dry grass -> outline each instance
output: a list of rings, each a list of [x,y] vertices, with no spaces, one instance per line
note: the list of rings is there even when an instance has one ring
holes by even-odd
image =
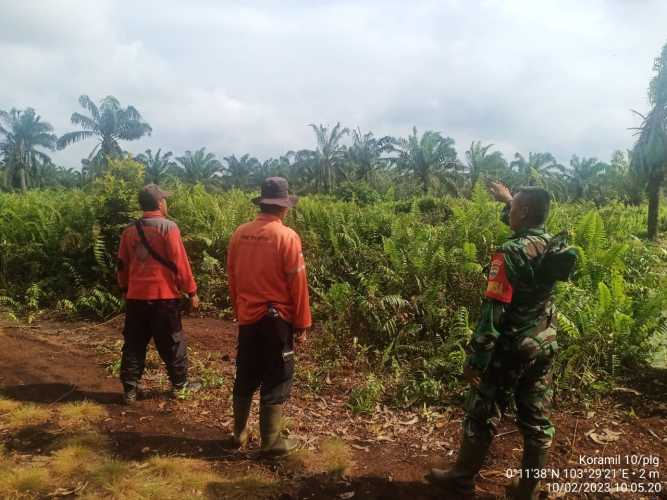
[[[62,405],[58,410],[58,424],[64,428],[88,428],[108,417],[108,413],[104,407],[98,404],[88,401],[81,401]]]
[[[0,468],[0,498],[35,498],[46,494],[50,489],[50,485],[51,479],[49,473],[45,468],[29,466],[25,467],[9,467]]]
[[[99,453],[103,453],[109,448],[109,440],[107,436],[93,431],[84,431],[71,434],[67,434],[57,439],[52,449],[58,449],[73,446],[78,446],[87,448],[98,451]]]
[[[343,475],[348,472],[352,465],[352,452],[349,446],[342,440],[332,438],[322,442],[320,446],[320,455],[326,472]]]
[[[82,499],[95,499],[104,498],[118,499],[167,500],[177,500],[189,498],[186,496],[173,490],[169,484],[156,478],[144,476],[135,472],[124,477],[106,485],[99,489],[99,486],[90,488],[86,495],[81,496]]]
[[[294,472],[325,473],[340,476],[346,475],[349,471],[353,464],[352,459],[352,452],[349,446],[343,440],[331,438],[325,440],[321,443],[319,451],[300,450],[292,454],[288,457],[285,465],[290,470]]]
[[[7,455],[0,445],[0,498],[43,498],[52,492],[63,494],[70,493],[82,499],[114,498],[119,499],[184,500],[210,497],[236,500],[275,498],[281,491],[284,483],[267,473],[262,473],[225,477],[213,470],[207,461],[186,458],[157,456],[141,462],[125,461],[110,457],[107,439],[103,434],[85,431],[63,436],[50,447],[51,455],[32,457],[27,464],[24,457],[19,461],[18,456]],[[49,418],[49,412],[42,408],[26,405],[18,416],[13,416],[13,424],[42,421]],[[91,415],[79,405],[68,405],[65,415],[75,420],[81,415]]]
[[[206,462],[199,460],[185,458],[157,457],[153,457],[148,462],[147,473],[158,477],[173,484],[178,487],[189,489],[203,490],[206,484],[217,479],[217,476],[211,471],[210,467]]]
[[[13,400],[0,397],[0,414],[8,413],[13,411],[20,407],[21,403]]]
[[[123,479],[129,476],[131,472],[131,467],[130,463],[114,459],[111,459],[104,462],[94,469],[91,475],[93,482],[105,489],[111,491],[113,491]]]
[[[204,497],[222,498],[234,500],[274,498],[284,490],[282,483],[270,474],[262,473],[234,476],[230,479],[215,472],[207,462],[193,459],[164,457],[154,457],[144,462],[127,462],[115,459],[82,445],[71,444],[54,452],[51,457],[39,457],[40,467],[33,464],[17,464],[9,457],[0,457],[0,498],[42,498],[49,492],[72,492],[78,488],[77,497],[84,499],[96,499],[100,498],[174,500],[200,499]],[[85,435],[87,440],[91,440],[89,435]]]
[[[16,430],[30,426],[36,426],[44,424],[50,419],[50,411],[46,408],[31,404],[25,404],[18,407],[2,416],[5,426],[11,429]]]
[[[70,445],[59,450],[53,454],[51,462],[51,467],[53,471],[62,476],[68,478],[87,479],[100,468],[106,459],[106,457],[87,447],[79,445]]]

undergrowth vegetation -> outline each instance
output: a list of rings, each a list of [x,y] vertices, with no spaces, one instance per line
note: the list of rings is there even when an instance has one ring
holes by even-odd
[[[440,401],[443,394],[460,389],[459,378],[464,358],[463,348],[473,329],[480,306],[486,266],[493,247],[510,234],[499,218],[501,208],[478,186],[468,198],[426,196],[400,200],[378,195],[362,203],[329,196],[305,196],[286,221],[301,234],[308,266],[312,300],[319,327],[314,340],[320,358],[334,361],[350,354],[363,357],[366,367],[378,376],[355,390],[349,406],[362,414],[383,398],[401,406]],[[576,391],[603,389],[625,372],[649,363],[667,336],[666,250],[642,239],[647,208],[611,204],[601,207],[579,203],[555,205],[548,224],[552,234],[567,229],[580,257],[573,281],[558,286],[560,360],[559,380]],[[106,319],[121,311],[123,304],[115,284],[115,254],[121,229],[137,215],[136,192],[143,183],[143,170],[130,160],[118,160],[86,190],[32,191],[25,194],[0,193],[0,306],[11,317],[32,321],[55,308],[64,316]],[[200,296],[209,313],[230,317],[225,269],[226,246],[234,229],[256,213],[247,192],[210,193],[202,186],[171,185],[170,214],[180,225],[200,289]],[[316,389],[328,374],[311,372],[303,376]],[[214,387],[222,382],[212,373],[207,382]]]

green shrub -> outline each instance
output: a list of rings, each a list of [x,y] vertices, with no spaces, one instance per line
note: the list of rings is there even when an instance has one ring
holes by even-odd
[[[371,373],[367,378],[363,385],[352,390],[348,403],[348,406],[354,415],[363,414],[369,414],[374,411],[384,391],[384,386],[377,376]]]
[[[458,391],[464,346],[477,319],[485,280],[485,270],[495,246],[511,234],[500,220],[500,205],[492,201],[479,183],[469,199],[448,197],[419,197],[396,201],[376,198],[363,184],[344,186],[356,201],[344,201],[328,196],[305,196],[286,220],[302,237],[315,316],[323,330],[315,341],[320,359],[340,359],[352,353],[387,382],[384,392],[401,406],[439,400],[446,391]],[[548,225],[552,233],[568,230],[581,258],[572,281],[557,288],[556,301],[563,315],[559,332],[561,380],[592,388],[651,361],[667,337],[665,324],[667,251],[642,240],[647,207],[627,207],[617,202],[598,208],[589,203],[554,204]],[[0,193],[0,309],[10,316],[34,321],[44,309],[56,307],[64,316],[110,317],[122,308],[114,277],[114,257],[121,228],[139,214],[135,193],[141,183],[137,165],[129,159],[111,163],[107,172],[86,190],[37,190],[22,194]],[[225,269],[227,244],[236,226],[253,218],[257,210],[250,201],[251,195],[235,190],[213,194],[200,185],[187,186],[174,181],[169,202],[170,216],[179,224],[206,309],[229,317],[230,307]],[[311,386],[318,388],[322,373],[311,373]]]

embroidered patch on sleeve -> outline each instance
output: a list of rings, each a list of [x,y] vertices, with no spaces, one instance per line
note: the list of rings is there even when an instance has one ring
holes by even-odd
[[[505,303],[510,303],[513,295],[513,288],[507,276],[505,267],[504,254],[499,252],[493,256],[489,273],[487,287],[485,295],[487,297]]]

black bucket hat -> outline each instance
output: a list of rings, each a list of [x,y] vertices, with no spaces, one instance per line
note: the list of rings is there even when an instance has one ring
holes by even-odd
[[[288,182],[285,178],[279,177],[269,177],[264,180],[261,186],[261,196],[253,199],[252,202],[257,205],[263,204],[268,205],[274,205],[289,208],[295,207],[298,201],[298,196],[288,194]]]

